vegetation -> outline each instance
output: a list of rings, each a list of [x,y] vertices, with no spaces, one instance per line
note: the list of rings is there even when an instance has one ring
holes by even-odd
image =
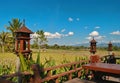
[[[76,61],[76,60],[78,61],[80,59],[84,59],[84,57],[82,56],[71,56],[74,54],[69,53],[69,51],[67,52],[66,50],[67,54],[59,56],[59,54],[57,57],[57,54],[61,51],[56,50],[56,51],[55,53],[51,52],[55,50],[48,50],[47,52],[43,53],[41,53],[41,55],[35,52],[34,54],[33,52],[33,59],[29,60],[31,61],[27,61],[22,57],[24,56],[20,55],[20,58],[22,69],[21,71],[27,71],[25,70],[29,71],[30,69],[30,64],[36,63],[40,64],[41,67],[45,67],[44,68],[53,66],[66,63]],[[4,57],[3,54],[0,54],[0,57],[2,57],[2,59],[0,63],[1,64],[0,67],[0,75],[3,75],[13,73],[16,71],[16,60],[17,56],[11,53],[4,53]],[[57,73],[59,73],[64,70],[57,70]],[[40,76],[43,77],[46,75],[44,74],[42,75]],[[16,79],[12,79],[12,81],[16,81]],[[25,77],[23,78],[27,78],[29,77]],[[57,58],[59,57],[60,59]],[[61,52],[60,54],[62,54]],[[6,61],[7,59],[7,63]],[[69,57],[70,56],[72,57]],[[71,58],[73,59],[70,59]],[[25,79],[24,80],[25,82]]]
[[[40,55],[40,63],[44,64],[45,62],[51,60],[51,61],[55,61],[55,65],[59,65],[66,61],[67,62],[71,62],[76,61],[76,57],[78,60],[79,58],[82,59],[85,57],[89,58],[90,54],[88,49],[87,51],[85,50],[78,50],[80,51],[72,50],[73,51],[69,50],[57,50],[47,49],[47,51],[45,52],[41,52]],[[11,65],[16,66],[16,60],[17,56],[15,54],[11,53],[3,53],[5,54],[1,53],[0,52],[0,57],[1,61],[0,59],[0,64],[10,64],[11,62]],[[97,51],[96,55],[97,54],[101,57],[107,55],[108,53],[107,51],[97,50]],[[33,49],[32,48],[33,54],[32,53],[33,60],[34,60],[36,61],[38,53],[37,50]],[[115,54],[116,55],[120,56],[120,55],[119,51],[113,51]],[[47,67],[47,63],[46,66],[44,67]]]
[[[33,34],[34,44],[32,46],[33,48],[37,48],[36,47],[39,49],[39,53],[42,46],[44,46],[47,41],[47,39],[44,34],[44,31],[42,30],[38,30],[35,34],[34,36]]]
[[[0,45],[2,49],[3,54],[5,50],[5,48],[4,50],[6,43],[7,45],[8,40],[7,42],[8,36],[9,35],[8,32],[4,32],[4,31],[0,33],[0,42],[1,40]]]
[[[10,31],[12,35],[12,36],[11,39],[12,37],[12,42],[13,50],[14,52],[14,49],[15,45],[14,47],[15,41],[15,31],[19,29],[22,25],[22,23],[19,19],[15,18],[16,19],[11,19],[13,20],[8,22],[9,24],[9,26],[6,26],[6,29]]]
[[[80,50],[78,51],[82,50],[86,51],[84,50],[89,51],[89,47],[81,46],[72,46],[60,45],[56,44],[52,45],[44,44],[44,47],[47,49],[52,49],[57,50],[55,49],[62,50],[72,50],[70,51],[75,50],[77,51]],[[107,51],[108,49],[108,47],[97,47],[97,50]],[[117,46],[113,46],[113,51],[120,51],[120,47]],[[31,48],[34,49],[38,49],[38,46],[34,43],[35,44],[31,44]]]

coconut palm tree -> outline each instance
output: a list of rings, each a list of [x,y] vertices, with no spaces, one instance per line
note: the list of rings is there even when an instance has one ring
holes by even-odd
[[[45,44],[47,42],[47,38],[45,37],[44,32],[43,30],[39,30],[33,34],[34,42],[38,44],[39,52],[40,50],[41,45]]]
[[[11,19],[13,20],[8,22],[9,24],[10,25],[6,27],[8,31],[9,30],[12,34],[13,42],[13,51],[15,47],[14,48],[15,38],[15,33],[14,32],[19,29],[22,25],[22,22],[17,18],[13,19]]]
[[[5,47],[9,34],[10,33],[2,31],[0,34],[0,43],[2,50],[3,54],[5,51]]]
[[[41,46],[45,44],[46,41],[47,43],[47,38],[45,37],[44,32],[43,30],[39,30],[36,32],[39,36],[38,35],[38,40],[39,50],[40,52]]]

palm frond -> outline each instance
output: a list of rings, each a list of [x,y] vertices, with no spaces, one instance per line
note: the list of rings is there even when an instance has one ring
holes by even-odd
[[[28,67],[27,63],[23,55],[20,53],[19,56],[21,64],[22,71],[26,71]]]
[[[36,63],[40,65],[40,52],[38,52],[37,59],[36,58]]]

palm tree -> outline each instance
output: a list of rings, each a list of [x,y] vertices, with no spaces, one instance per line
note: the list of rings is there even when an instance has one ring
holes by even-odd
[[[8,37],[6,43],[6,45],[7,49],[6,47],[7,51],[13,52],[11,51],[13,51],[12,47],[13,49],[13,38],[11,33],[9,31],[8,33]]]
[[[9,20],[9,26],[5,27],[9,30],[10,30],[11,34],[12,32],[13,44],[13,51],[15,47],[14,48],[15,38],[15,33],[14,32],[19,29],[22,25],[22,21],[21,23],[20,20],[16,18],[14,19],[12,19],[11,23]]]
[[[0,43],[2,50],[3,54],[5,51],[5,49],[4,49],[9,35],[9,33],[7,32],[2,31],[0,34]]]
[[[45,37],[44,32],[43,30],[39,30],[36,32],[39,36],[38,37],[39,41],[38,39],[39,51],[40,51],[41,46],[45,44],[46,41],[47,43],[47,38]]]
[[[33,34],[33,38],[35,39],[35,43],[37,43],[39,48],[39,52],[40,50],[41,45],[45,44],[46,41],[47,43],[47,38],[45,37],[44,32],[43,30],[38,30],[37,32]]]

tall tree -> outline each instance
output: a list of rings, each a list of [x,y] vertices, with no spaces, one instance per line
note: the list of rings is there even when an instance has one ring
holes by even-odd
[[[3,54],[5,51],[5,47],[9,34],[10,33],[2,31],[0,34],[0,43],[2,50]]]
[[[9,30],[10,30],[11,34],[12,32],[13,44],[13,50],[15,47],[14,48],[15,40],[15,33],[14,32],[19,29],[22,25],[22,22],[17,18],[13,19],[7,23],[9,23],[9,26],[5,27]]]
[[[39,50],[40,52],[41,46],[45,44],[46,41],[47,43],[47,38],[45,37],[44,32],[43,30],[39,30],[36,32],[38,35],[38,40]]]
[[[46,43],[47,42],[47,38],[45,37],[44,32],[43,30],[39,30],[35,33],[34,33],[33,37],[35,40],[35,42],[37,42],[39,49],[39,52],[41,48],[40,47]]]

